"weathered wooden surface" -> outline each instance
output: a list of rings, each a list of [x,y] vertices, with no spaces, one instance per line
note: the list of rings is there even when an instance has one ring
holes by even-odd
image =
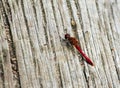
[[[0,0],[0,88],[120,88],[120,0]],[[80,42],[81,47],[86,54],[92,59],[95,65],[94,67],[90,66],[84,61],[80,60],[83,58],[77,52],[76,50],[72,50],[67,48],[67,47],[62,45],[60,38],[63,37],[66,31],[73,36],[76,36]],[[75,20],[76,26],[74,29],[71,25],[71,19]]]

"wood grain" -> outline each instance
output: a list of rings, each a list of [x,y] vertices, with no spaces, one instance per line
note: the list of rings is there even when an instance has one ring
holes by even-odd
[[[119,88],[120,86],[120,0],[0,0],[0,88]],[[92,60],[96,66],[93,67],[87,64],[83,59],[79,53],[74,48],[72,49],[68,48],[62,44],[62,39],[65,33],[68,33],[77,38],[82,49]],[[76,26],[74,28],[71,24],[71,20],[75,22]]]

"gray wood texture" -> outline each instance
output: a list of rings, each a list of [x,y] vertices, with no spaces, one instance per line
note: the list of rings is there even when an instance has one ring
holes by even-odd
[[[120,0],[0,0],[0,88],[120,88]],[[96,66],[91,66],[86,63],[78,52],[75,48],[72,49],[65,46],[61,40],[66,32],[77,38],[82,49],[92,60]]]

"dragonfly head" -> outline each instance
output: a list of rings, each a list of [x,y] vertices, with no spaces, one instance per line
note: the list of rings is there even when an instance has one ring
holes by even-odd
[[[66,33],[68,34],[65,34],[65,39],[66,39],[70,38],[70,34]]]

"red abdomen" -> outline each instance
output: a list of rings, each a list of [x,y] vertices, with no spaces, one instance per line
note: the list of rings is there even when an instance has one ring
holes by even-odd
[[[89,57],[87,57],[85,53],[82,51],[78,45],[75,45],[76,48],[79,52],[85,59],[87,63],[93,66],[94,66],[93,62],[91,61]]]

